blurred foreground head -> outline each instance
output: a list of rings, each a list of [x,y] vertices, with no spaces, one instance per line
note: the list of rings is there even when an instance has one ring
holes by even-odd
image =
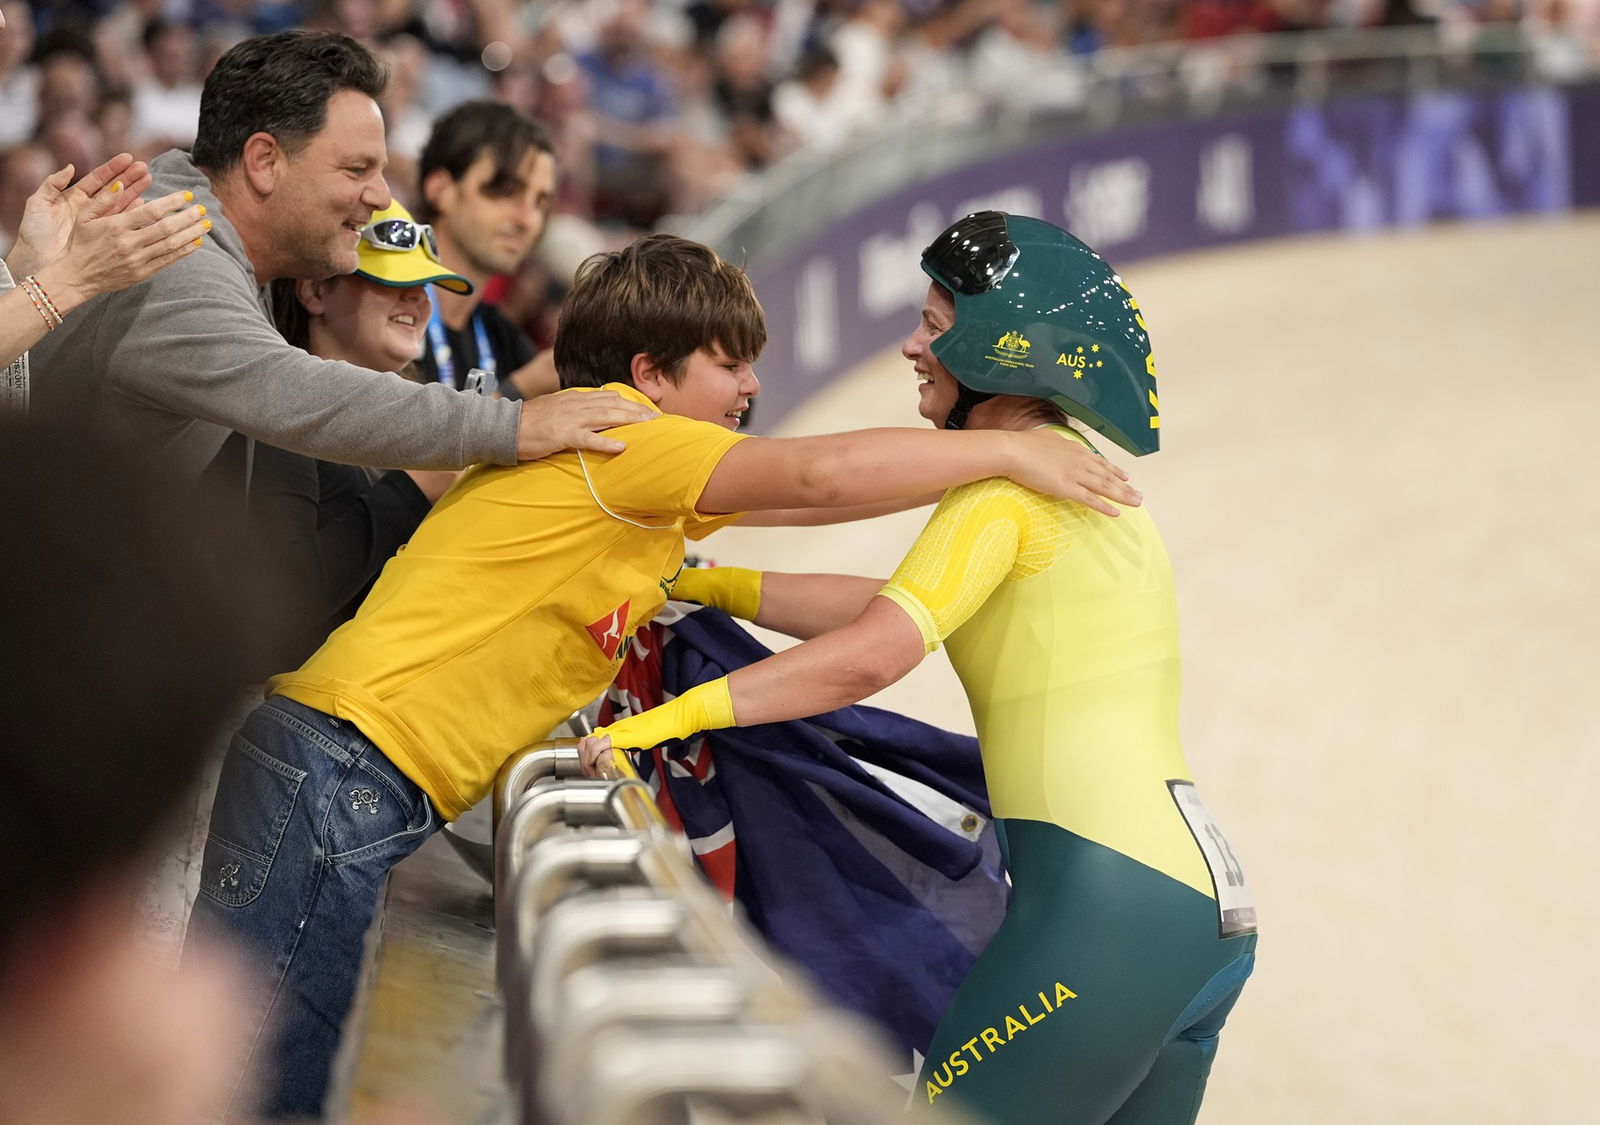
[[[33,926],[135,879],[152,838],[193,784],[229,704],[247,683],[257,649],[265,641],[254,575],[235,545],[242,540],[191,482],[180,483],[150,468],[150,458],[83,430],[0,415],[0,744],[4,778],[0,794],[0,983],[8,960]],[[110,895],[98,900],[101,909],[116,909]]]

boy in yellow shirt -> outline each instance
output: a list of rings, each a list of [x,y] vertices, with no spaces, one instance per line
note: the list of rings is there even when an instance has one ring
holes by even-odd
[[[487,793],[501,764],[607,687],[634,632],[661,609],[683,562],[685,537],[699,538],[747,510],[855,506],[912,497],[1000,475],[1115,516],[1113,501],[1139,502],[1118,471],[1090,452],[1047,433],[880,430],[782,440],[741,436],[738,420],[760,388],[751,365],[766,343],[764,317],[744,274],[699,244],[660,234],[587,261],[565,306],[554,358],[570,395],[603,387],[660,411],[655,419],[609,431],[627,445],[618,455],[570,451],[512,468],[479,465],[468,471],[385,569],[358,613],[299,669],[269,681],[269,696],[234,738],[219,783],[191,933],[225,935],[262,954],[272,973],[254,1060],[269,1116],[317,1116],[384,875],[444,821],[455,818]]]

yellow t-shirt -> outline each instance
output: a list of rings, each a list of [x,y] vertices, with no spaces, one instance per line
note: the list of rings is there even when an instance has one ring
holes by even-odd
[[[445,819],[454,819],[487,793],[507,756],[546,734],[611,683],[632,634],[660,610],[683,559],[685,536],[699,538],[735,517],[699,517],[694,508],[714,467],[742,436],[711,423],[665,415],[610,431],[628,446],[618,455],[570,451],[513,467],[475,466],[442,498],[399,554],[388,563],[355,617],[332,634],[298,671],[271,679],[268,690],[353,723],[431,798]],[[631,387],[612,383],[605,388],[647,405],[649,400]]]
[[[1175,595],[1169,560],[1153,521],[1143,508],[1127,508],[1114,520],[1073,502],[1052,500],[1005,479],[993,478],[950,490],[883,592],[918,623],[929,652],[943,640],[972,706],[994,815],[1051,822],[1144,863],[1213,896],[1206,862],[1167,787],[1167,780],[1190,780],[1178,732],[1179,666]],[[1056,427],[1068,440],[1084,440],[1066,427]]]

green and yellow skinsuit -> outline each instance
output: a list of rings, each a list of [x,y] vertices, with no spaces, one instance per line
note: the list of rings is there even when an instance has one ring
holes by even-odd
[[[930,650],[942,640],[969,697],[1014,894],[1005,922],[959,989],[931,1045],[916,1090],[917,1100],[935,1103],[948,1094],[997,1123],[1189,1123],[1197,1113],[1220,1028],[1254,964],[1255,914],[1241,868],[1195,793],[1178,735],[1179,661],[1173,579],[1164,546],[1147,511],[1127,508],[1118,520],[991,479],[950,491],[884,592],[916,621]]]
[[[1255,910],[1241,868],[1195,791],[1178,737],[1179,661],[1173,579],[1161,537],[1143,508],[1110,519],[1072,502],[1051,500],[1001,478],[951,489],[882,593],[916,622],[929,653],[944,642],[973,710],[992,806],[1014,890],[1008,916],[959,989],[930,1046],[912,1097],[920,1104],[958,1101],[970,1114],[1003,1125],[1039,1121],[1061,1125],[1189,1125],[1196,1116],[1222,1026],[1254,964]],[[653,716],[690,730],[733,725],[725,679],[609,729],[627,746],[663,733]]]

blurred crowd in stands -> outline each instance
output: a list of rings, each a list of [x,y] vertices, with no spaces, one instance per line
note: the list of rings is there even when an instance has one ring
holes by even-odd
[[[1558,38],[1572,67],[1589,66],[1600,39],[1600,0],[656,0],[552,0],[418,0],[3,0],[8,32],[0,41],[0,254],[8,247],[25,198],[49,172],[69,161],[84,170],[123,150],[143,158],[192,142],[203,78],[220,54],[246,36],[296,26],[342,31],[374,49],[393,69],[386,108],[392,187],[403,204],[415,206],[415,161],[433,120],[464,99],[492,97],[544,122],[552,133],[563,181],[544,255],[561,271],[595,248],[608,231],[649,229],[666,216],[698,213],[752,173],[793,151],[834,149],[862,130],[952,99],[980,105],[1070,105],[1083,94],[1085,58],[1104,49],[1259,32],[1427,24],[1456,29],[1518,23]]]

